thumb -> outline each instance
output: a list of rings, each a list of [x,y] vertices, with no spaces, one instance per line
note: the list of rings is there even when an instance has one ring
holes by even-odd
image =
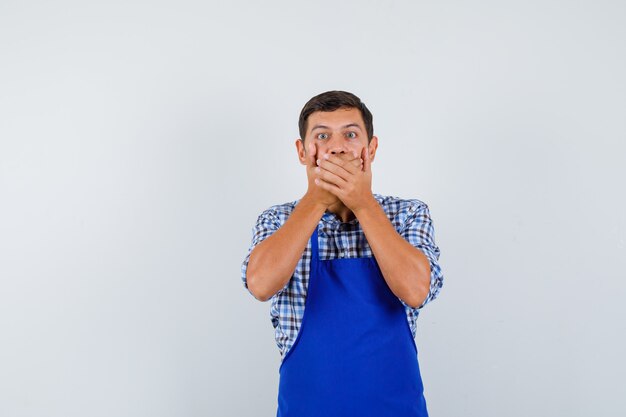
[[[364,172],[369,173],[371,172],[371,160],[370,158],[369,147],[366,146],[364,149],[364,155],[365,153],[363,160],[364,158],[363,170]]]

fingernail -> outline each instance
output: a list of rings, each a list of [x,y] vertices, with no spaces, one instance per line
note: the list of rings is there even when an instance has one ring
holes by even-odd
[[[315,170],[316,173],[319,173],[320,172],[320,168],[318,167],[316,167]]]
[[[324,154],[323,158],[327,160],[329,159],[329,154]]]
[[[318,166],[320,163],[320,159],[316,159],[318,160],[316,161]]]

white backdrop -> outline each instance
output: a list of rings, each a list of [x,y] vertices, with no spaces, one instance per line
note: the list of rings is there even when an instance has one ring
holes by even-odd
[[[626,6],[623,1],[280,1],[46,1],[0,1],[0,415],[9,417],[160,416],[275,416],[279,357],[269,316],[269,304],[256,301],[242,286],[240,271],[256,217],[265,208],[302,197],[307,177],[296,156],[297,118],[303,105],[311,96],[334,88],[360,95],[372,112],[380,145],[373,167],[374,192],[424,200],[430,206],[445,282],[439,297],[421,312],[416,339],[428,406],[432,417],[623,416],[625,412],[625,274]]]

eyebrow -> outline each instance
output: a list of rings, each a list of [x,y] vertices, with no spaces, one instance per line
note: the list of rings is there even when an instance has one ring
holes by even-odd
[[[350,127],[355,127],[361,130],[361,127],[356,123],[350,123],[340,127],[343,129]],[[329,129],[329,127],[324,125],[315,125],[311,130],[311,132],[316,129]]]

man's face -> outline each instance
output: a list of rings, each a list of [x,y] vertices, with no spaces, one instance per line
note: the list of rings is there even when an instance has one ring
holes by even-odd
[[[360,111],[355,108],[342,108],[329,112],[318,111],[311,114],[308,118],[306,137],[302,138],[304,141],[304,146],[300,141],[296,141],[301,162],[305,163],[309,145],[312,141],[316,146],[318,156],[326,153],[341,154],[349,154],[353,151],[360,156],[363,149],[368,146],[367,132]],[[372,161],[374,156],[377,145],[377,137],[373,136],[369,146]]]

